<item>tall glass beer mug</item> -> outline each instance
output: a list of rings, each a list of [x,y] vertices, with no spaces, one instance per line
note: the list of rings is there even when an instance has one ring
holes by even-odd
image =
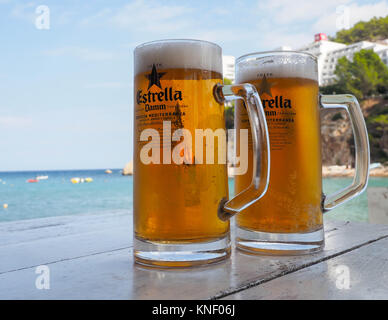
[[[209,42],[193,40],[163,40],[142,44],[135,49],[134,56],[134,239],[134,251],[135,261],[141,264],[166,267],[195,266],[219,261],[230,256],[229,218],[258,200],[266,191],[269,179],[269,139],[264,112],[256,90],[252,84],[222,86],[222,52],[219,46]],[[254,167],[251,171],[251,180],[246,189],[228,202],[228,181],[226,159],[226,138],[224,112],[224,100],[242,99],[246,104],[252,126],[253,156]]]
[[[261,99],[266,116],[270,136],[271,152],[271,175],[268,190],[263,198],[236,217],[237,226],[236,245],[239,249],[255,253],[278,254],[302,254],[319,251],[324,247],[323,213],[332,209],[358,195],[366,188],[369,172],[369,145],[367,132],[363,116],[356,98],[351,95],[319,95],[317,61],[315,57],[307,53],[282,51],[257,53],[245,55],[236,60],[236,82],[250,82],[256,87]],[[325,195],[322,191],[320,112],[330,110],[347,110],[353,129],[356,154],[355,176],[350,186],[333,194]],[[235,112],[235,126],[237,130],[237,150],[239,146],[239,129],[250,128],[246,110],[238,101]],[[235,176],[235,191],[238,192],[249,186],[252,167],[249,163],[246,175]]]

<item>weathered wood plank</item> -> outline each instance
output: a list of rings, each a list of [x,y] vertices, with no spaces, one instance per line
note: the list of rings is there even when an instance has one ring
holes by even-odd
[[[0,273],[35,266],[97,253],[105,252],[122,248],[130,248],[132,241],[132,216],[128,214],[117,213],[116,214],[89,215],[72,217],[66,216],[21,221],[6,223],[0,223]]]
[[[60,236],[92,232],[98,230],[113,228],[124,226],[131,228],[132,222],[132,215],[130,211],[126,212],[117,212],[97,214],[80,215],[70,216],[60,216],[8,222],[0,222],[0,247],[12,244],[18,244],[22,242],[29,242],[40,239],[54,238]]]
[[[237,293],[227,296],[223,299],[388,299],[388,237],[336,257],[273,280]]]
[[[370,187],[367,189],[368,199],[368,207],[369,215],[368,213],[370,223],[388,224],[388,188],[380,187]]]
[[[50,269],[51,285],[51,290],[37,290],[35,286],[35,267],[7,272],[0,274],[0,299],[7,299],[123,299],[200,299],[219,298],[262,282],[269,281],[287,273],[300,269],[341,254],[355,248],[388,236],[388,226],[357,223],[335,222],[330,221],[326,225],[326,247],[324,251],[313,255],[290,257],[262,256],[253,256],[234,251],[231,259],[213,266],[181,270],[161,270],[144,268],[133,264],[132,249],[113,249],[109,252],[97,253],[107,239],[109,232],[102,239],[98,233],[88,233],[90,237],[85,250],[93,253],[75,259],[69,250],[68,259],[56,262],[48,263]],[[68,236],[65,241],[67,246],[74,248],[81,245],[77,236]],[[47,258],[41,262],[47,265]],[[113,237],[114,227],[110,231]]]

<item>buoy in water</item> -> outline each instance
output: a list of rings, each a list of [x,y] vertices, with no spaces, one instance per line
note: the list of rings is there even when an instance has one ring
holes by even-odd
[[[93,182],[93,178],[89,177],[84,178],[76,177],[74,178],[72,178],[71,181],[73,184],[83,183],[86,182],[86,183]]]
[[[8,204],[4,203],[6,204],[3,204],[3,208],[6,209],[8,208]]]
[[[80,182],[81,179],[77,177],[78,178],[72,178],[71,181],[73,184],[81,183]]]

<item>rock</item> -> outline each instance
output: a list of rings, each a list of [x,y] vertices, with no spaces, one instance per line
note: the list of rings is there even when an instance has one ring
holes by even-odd
[[[334,111],[322,111],[322,122],[321,126],[322,140],[322,159],[323,165],[329,166],[334,165],[349,165],[354,167],[354,141],[352,131],[351,124],[345,111],[338,112]],[[369,136],[370,148],[371,162],[379,162],[383,163],[388,160],[388,125],[387,120],[388,101],[381,97],[367,99],[361,102],[361,108],[365,118]]]
[[[323,178],[324,177],[350,177],[354,175],[354,169],[344,166],[332,165],[334,166],[323,166],[322,171]]]
[[[384,152],[388,155],[388,127],[386,124],[383,129],[382,127],[383,132],[382,136],[379,142],[380,147],[383,151]]]
[[[122,172],[122,175],[133,175],[133,161],[131,161],[127,163],[124,168]]]
[[[370,171],[370,176],[379,177],[388,177],[388,167],[386,166],[381,166],[383,167],[378,167],[371,170]]]
[[[353,145],[352,129],[349,120],[348,120],[345,112],[341,112],[341,117],[335,117],[336,113],[334,112],[328,112],[322,116],[321,134],[322,146],[322,163],[327,166],[340,165],[346,165],[351,166],[354,164]]]
[[[323,177],[353,177],[355,174],[355,169],[344,166],[332,165],[334,166],[323,166],[322,173]],[[370,176],[377,177],[388,177],[388,166],[379,166],[381,167],[376,167],[370,170]]]

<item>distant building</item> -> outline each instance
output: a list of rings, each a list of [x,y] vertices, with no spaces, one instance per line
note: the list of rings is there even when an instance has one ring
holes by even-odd
[[[371,49],[380,57],[384,64],[388,65],[388,39],[382,40],[377,42],[363,41],[348,45],[331,41],[329,41],[325,33],[319,33],[314,36],[314,42],[296,49],[298,51],[302,51],[310,53],[317,57],[318,63],[318,77],[319,85],[323,86],[331,84],[334,82],[336,77],[334,73],[338,59],[342,57],[346,57],[352,61],[354,53],[358,52],[362,49]],[[235,57],[231,56],[223,56],[223,77],[230,79],[234,82],[235,76]],[[293,49],[288,46],[282,46],[274,49],[278,51],[290,51]]]
[[[315,35],[314,38],[315,42],[323,40],[328,40],[328,38],[326,34],[324,33],[319,33]]]
[[[345,48],[346,48],[346,45],[326,40],[321,39],[327,39],[327,37],[323,37],[321,32],[313,38],[317,39],[312,43],[304,46],[298,49],[298,51],[304,51],[312,54],[317,57],[318,61],[318,80],[320,85],[324,84],[326,81],[328,73],[328,67],[326,62],[328,54],[331,52]],[[335,68],[332,70],[334,72]]]
[[[380,44],[367,41],[361,41],[344,47],[330,52],[327,54],[323,62],[322,79],[321,85],[327,85],[333,83],[335,80],[334,70],[335,71],[336,64],[339,58],[345,57],[349,60],[353,60],[354,53],[358,52],[363,49],[369,49],[375,51],[380,57],[384,63],[388,65],[387,60],[383,56],[387,57],[388,46]]]
[[[387,40],[387,45],[384,46],[387,48],[376,48],[378,49],[374,51],[379,55],[379,56],[384,63],[385,64],[388,66],[388,42]]]
[[[298,51],[304,51],[312,54],[316,56],[318,60],[319,85],[328,85],[333,83],[336,77],[334,73],[338,58],[345,57],[352,61],[354,53],[358,52],[362,49],[370,49],[376,52],[380,57],[384,63],[388,66],[388,39],[378,42],[361,41],[353,44],[347,45],[327,40],[327,35],[320,33],[314,36],[315,41],[308,45],[299,48]]]
[[[224,56],[222,57],[223,69],[223,77],[232,80],[233,83],[235,79],[235,57],[233,56]]]

